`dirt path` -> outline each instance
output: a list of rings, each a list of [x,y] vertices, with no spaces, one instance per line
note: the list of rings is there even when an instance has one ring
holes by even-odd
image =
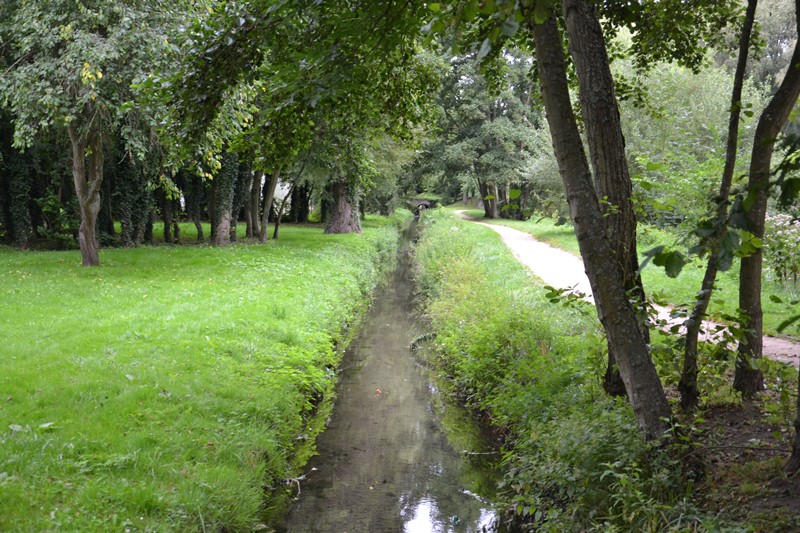
[[[487,227],[498,233],[516,258],[546,284],[556,288],[571,288],[587,295],[588,300],[593,301],[591,288],[580,258],[570,253],[537,240],[527,233],[508,227],[478,221],[466,215],[461,211],[455,211],[459,217]],[[800,344],[781,338],[765,336],[763,340],[764,354],[771,359],[790,364],[796,367],[800,366]],[[655,306],[659,313],[659,318],[670,320],[669,308]],[[707,329],[714,326],[713,322],[706,321]]]

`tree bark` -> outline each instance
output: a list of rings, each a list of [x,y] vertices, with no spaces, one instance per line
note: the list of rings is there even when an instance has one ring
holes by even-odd
[[[239,214],[234,212],[234,204],[236,189],[239,179],[239,162],[237,157],[233,154],[225,152],[222,158],[222,166],[212,182],[212,199],[213,209],[212,220],[213,226],[211,243],[215,246],[225,246],[231,243],[231,229],[235,222],[233,218]]]
[[[763,239],[772,157],[776,140],[800,94],[800,40],[795,45],[789,68],[782,82],[760,117],[754,137],[749,174],[748,193],[755,201],[745,214],[752,233],[756,238]],[[740,268],[739,307],[744,313],[742,328],[745,332],[744,339],[739,343],[733,387],[745,397],[750,397],[764,388],[763,373],[752,366],[751,361],[762,357],[763,314],[761,304],[762,268],[763,256],[762,251],[759,247],[754,253],[742,259]],[[796,26],[800,32],[800,0],[796,0]]]
[[[697,384],[699,334],[712,296],[718,270],[718,256],[722,239],[727,231],[727,221],[729,200],[736,160],[743,84],[756,8],[758,0],[749,0],[740,39],[737,64],[731,97],[729,121],[726,148],[726,158],[717,199],[718,204],[713,223],[714,232],[709,245],[709,256],[701,287],[691,313],[684,323],[686,330],[683,366],[678,388],[681,396],[680,403],[685,412],[698,407],[700,394]]]
[[[74,124],[70,123],[68,129],[73,155],[72,173],[75,190],[79,205],[80,214],[79,243],[82,260],[82,266],[100,266],[96,224],[97,218],[100,208],[100,190],[103,178],[103,162],[102,141],[98,132],[90,131],[86,136],[79,134]]]
[[[250,238],[256,237],[260,234],[259,219],[259,210],[261,194],[261,190],[263,177],[263,172],[255,171],[253,177],[251,184],[250,192],[246,207],[246,214],[247,228],[246,235]]]
[[[569,46],[578,77],[580,99],[597,195],[600,202],[605,232],[611,242],[614,260],[622,270],[624,286],[638,315],[639,326],[645,341],[649,343],[649,332],[645,307],[645,294],[638,268],[638,259],[636,243],[636,218],[632,201],[632,184],[625,151],[625,144],[606,46],[596,9],[583,0],[565,0],[562,5],[569,41]],[[621,396],[625,394],[624,384],[618,371],[614,350],[609,347],[607,370],[604,379],[604,388],[608,394]]]
[[[259,243],[265,243],[268,239],[268,222],[276,188],[278,183],[281,171],[280,169],[274,170],[269,179],[264,186],[264,199],[259,238]]]
[[[325,234],[361,233],[358,204],[358,192],[356,187],[348,183],[345,178],[339,178],[330,185],[330,191],[332,196],[330,217],[325,230]]]
[[[295,185],[296,182],[293,182],[288,193],[283,198],[278,209],[274,225],[273,239],[278,239],[279,234],[279,230],[285,207],[290,198],[294,195]]]
[[[663,435],[670,427],[671,411],[642,334],[633,308],[627,296],[623,281],[624,277],[620,263],[606,260],[613,255],[613,248],[606,234],[603,218],[569,96],[566,66],[561,39],[555,19],[552,15],[543,25],[534,25],[532,14],[528,19],[532,27],[541,89],[552,140],[582,256],[595,299],[599,317],[607,336],[609,348],[617,355],[618,364],[638,426],[646,439],[655,439]]]

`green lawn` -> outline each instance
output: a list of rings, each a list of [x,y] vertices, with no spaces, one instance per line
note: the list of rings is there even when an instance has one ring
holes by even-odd
[[[392,263],[397,237],[396,220],[372,219],[366,221],[363,235],[325,236],[319,228],[283,226],[280,240],[263,245],[149,247],[101,250],[101,268],[81,268],[79,252],[25,252],[0,248],[0,531],[192,531],[250,530],[264,520],[264,495],[291,475],[310,450],[297,448],[319,429],[321,417],[313,417],[321,398],[330,396],[349,321],[364,307],[365,299],[381,276],[376,265]]]
[[[658,303],[684,307],[694,302],[696,293],[700,288],[705,268],[705,261],[695,258],[690,264],[686,265],[678,278],[668,278],[663,268],[648,263],[641,273],[646,290]],[[574,232],[570,224],[557,225],[555,219],[534,217],[527,221],[501,219],[486,221],[525,231],[536,238],[579,256],[580,252]],[[793,287],[785,287],[765,277],[762,304],[764,312],[764,328],[767,333],[776,335],[778,325],[789,316],[800,312],[798,308],[791,309],[787,304],[773,301],[771,296],[776,296],[784,303],[798,298],[798,290]],[[738,261],[729,271],[720,273],[717,280],[717,289],[714,293],[709,312],[711,316],[734,315],[738,307]],[[639,259],[644,260],[643,253],[660,244],[680,246],[676,238],[665,231],[639,224]],[[467,209],[465,214],[482,220],[484,210],[459,204],[447,208],[453,210]],[[785,332],[799,337],[797,330],[790,330]]]

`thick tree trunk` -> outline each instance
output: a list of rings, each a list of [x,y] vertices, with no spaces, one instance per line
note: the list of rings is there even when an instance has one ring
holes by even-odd
[[[259,239],[259,243],[265,243],[268,239],[268,226],[269,216],[272,206],[275,192],[280,176],[281,170],[279,169],[274,170],[269,179],[264,185],[264,200]]]
[[[361,233],[358,204],[358,192],[355,186],[348,184],[347,179],[341,178],[330,184],[330,191],[332,196],[330,217],[325,230],[325,234]]]
[[[481,180],[476,180],[478,185],[479,194],[481,199],[481,204],[484,210],[484,218],[492,218],[492,213],[491,202],[487,199],[491,195],[489,188],[487,184]]]
[[[775,94],[760,117],[754,137],[749,174],[748,193],[756,199],[746,214],[752,233],[759,239],[763,238],[772,158],[776,139],[797,101],[800,90],[800,40],[795,45],[788,71]],[[754,253],[742,259],[740,269],[739,302],[740,309],[744,312],[746,320],[742,325],[745,335],[738,348],[734,386],[744,397],[749,397],[764,389],[763,373],[751,365],[751,360],[762,357],[763,317],[761,303],[762,267],[763,255],[759,247]],[[800,31],[800,0],[796,0],[796,25]]]
[[[227,209],[218,213],[217,222],[215,226],[215,232],[212,239],[212,246],[225,246],[229,245],[231,241],[230,237],[231,233],[231,213],[230,209]]]
[[[569,96],[566,67],[560,35],[554,16],[542,25],[534,25],[532,14],[529,19],[533,32],[542,94],[555,152],[567,195],[571,216],[589,280],[593,291],[600,320],[605,330],[609,347],[617,356],[619,369],[640,429],[647,439],[660,438],[670,427],[671,411],[645,342],[635,313],[626,293],[622,266],[618,262],[606,260],[613,255],[613,248],[605,232],[603,218]]]
[[[646,314],[644,310],[645,294],[638,268],[638,260],[636,244],[636,219],[632,201],[632,184],[625,151],[625,144],[609,61],[601,26],[595,8],[582,0],[566,0],[562,3],[571,54],[576,67],[579,82],[581,109],[583,115],[596,189],[601,208],[606,234],[611,242],[614,260],[622,270],[625,289],[631,297],[634,309],[638,311],[639,324],[646,343],[650,341]],[[614,351],[609,346],[608,365],[604,380],[604,388],[608,394],[625,395],[624,385],[618,371]]]
[[[212,232],[212,245],[219,246],[229,245],[231,241],[231,227],[236,223],[232,218],[238,215],[234,211],[234,203],[237,184],[239,180],[239,162],[235,155],[225,152],[222,159],[222,166],[212,182],[213,227]]]
[[[728,206],[737,152],[742,90],[756,8],[758,0],[749,0],[739,44],[739,52],[732,90],[726,148],[726,158],[717,199],[718,204],[714,220],[714,233],[711,238],[708,261],[697,299],[690,315],[684,323],[686,330],[683,366],[678,388],[681,395],[680,403],[682,408],[687,411],[696,408],[699,403],[700,392],[697,386],[699,334],[711,299],[718,271],[718,256],[722,239],[727,231]]]
[[[75,126],[71,122],[68,126],[68,132],[72,146],[73,158],[72,175],[80,211],[79,243],[83,266],[100,266],[96,224],[97,218],[100,208],[100,190],[103,178],[103,155],[101,137],[95,132],[91,132],[87,138],[79,134]],[[89,153],[87,157],[87,148]]]

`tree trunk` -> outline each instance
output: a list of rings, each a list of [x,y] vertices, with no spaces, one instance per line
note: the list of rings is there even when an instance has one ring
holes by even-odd
[[[163,191],[159,191],[163,223],[164,227],[163,231],[164,235],[164,242],[168,244],[174,244],[175,240],[172,233],[174,212],[172,203],[168,196],[167,192],[162,190]]]
[[[208,198],[208,210],[210,225],[210,239],[213,243],[217,230],[217,200],[218,180],[211,180],[210,188]]]
[[[760,117],[754,137],[749,173],[748,194],[755,200],[745,215],[752,233],[759,239],[763,238],[772,158],[776,140],[800,94],[800,40],[795,45],[788,71],[775,94]],[[742,259],[740,269],[739,305],[744,314],[743,328],[746,337],[739,343],[733,387],[745,397],[752,396],[764,388],[763,373],[751,365],[751,360],[762,358],[763,317],[761,303],[762,265],[763,255],[760,247],[754,253]],[[796,26],[800,31],[800,0],[796,0]]]
[[[632,201],[632,183],[625,153],[625,144],[609,61],[602,31],[595,8],[582,0],[566,0],[562,3],[571,52],[578,76],[581,107],[585,126],[597,194],[602,212],[605,232],[611,242],[614,260],[622,270],[624,287],[631,298],[645,342],[650,342],[646,311],[644,310],[645,294],[638,268],[636,241],[636,219]],[[625,389],[617,367],[614,350],[609,347],[608,364],[603,387],[611,395],[625,395]]]
[[[607,336],[609,348],[616,354],[621,375],[640,429],[646,439],[655,439],[663,435],[670,427],[671,411],[650,356],[648,346],[642,335],[636,315],[626,293],[622,265],[615,261],[607,261],[613,254],[613,248],[605,232],[603,218],[569,96],[566,66],[561,39],[556,22],[552,16],[543,25],[534,25],[532,13],[528,18],[532,27],[543,100],[561,176],[564,183],[572,219],[585,267],[594,295],[599,317]]]
[[[349,184],[345,178],[340,178],[330,184],[330,191],[332,196],[330,218],[325,230],[325,234],[361,233],[361,228],[359,216],[357,187]]]
[[[212,245],[219,246],[225,246],[231,243],[231,228],[235,221],[234,203],[237,184],[239,180],[239,162],[235,155],[230,153],[224,153],[222,160],[222,166],[212,182],[213,214]]]
[[[484,210],[484,218],[492,218],[492,211],[490,203],[487,199],[490,195],[488,184],[479,179],[476,179],[478,185],[479,195],[481,199],[482,206]]]
[[[277,215],[275,221],[273,235],[273,239],[278,239],[279,229],[283,215],[287,202],[293,196],[295,188],[295,182],[293,182],[291,186],[289,191],[282,200],[279,207],[277,211]]]
[[[100,208],[100,192],[103,176],[103,163],[102,142],[98,132],[92,132],[86,137],[79,134],[74,124],[70,123],[67,127],[72,147],[73,156],[72,175],[80,211],[79,243],[83,266],[100,266],[96,224],[97,218]]]
[[[275,192],[279,179],[281,171],[280,169],[275,169],[271,175],[269,180],[264,184],[264,199],[263,208],[259,238],[259,243],[265,243],[268,239],[268,226],[269,216],[272,206]]]
[[[737,152],[742,90],[756,8],[758,0],[749,0],[739,44],[739,52],[732,90],[726,148],[726,159],[717,200],[718,204],[713,223],[714,233],[711,238],[708,261],[697,299],[690,315],[684,323],[686,330],[683,366],[678,388],[681,396],[680,401],[681,407],[686,411],[692,410],[698,406],[700,393],[697,386],[697,377],[698,367],[697,362],[699,335],[712,295],[718,271],[718,256],[722,239],[727,231],[728,206]]]
[[[251,238],[255,237],[260,234],[259,221],[259,214],[261,183],[263,176],[263,172],[254,172],[250,186],[249,194],[245,206],[246,232],[246,237]]]
[[[499,193],[497,183],[492,183],[489,188],[491,199],[488,203],[489,203],[491,216],[488,218],[494,219],[498,219],[499,217],[498,197]]]

